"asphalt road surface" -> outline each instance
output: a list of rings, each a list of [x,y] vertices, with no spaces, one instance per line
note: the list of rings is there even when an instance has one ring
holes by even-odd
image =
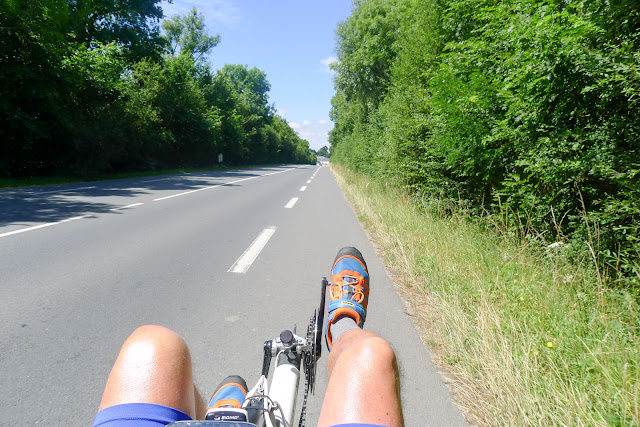
[[[0,425],[91,425],[106,379],[123,341],[138,325],[159,324],[181,333],[191,348],[196,384],[206,399],[225,376],[239,373],[252,386],[261,372],[263,342],[296,325],[301,336],[319,300],[319,280],[328,274],[336,253],[345,244],[360,248],[370,268],[371,292],[366,328],[385,336],[396,349],[401,375],[403,408],[406,426],[465,425],[459,410],[452,404],[450,394],[432,364],[372,246],[328,168],[316,166],[284,166],[241,170],[130,179],[32,188],[0,190]],[[326,348],[320,361],[316,395],[309,398],[308,425],[316,425],[326,384]]]

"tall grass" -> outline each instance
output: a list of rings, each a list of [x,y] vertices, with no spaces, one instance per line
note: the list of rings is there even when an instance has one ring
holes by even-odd
[[[424,341],[432,350],[440,367],[452,380],[457,402],[470,419],[484,425],[640,425],[640,337],[640,308],[638,295],[607,287],[590,263],[570,264],[561,246],[541,252],[459,217],[434,218],[412,198],[392,186],[365,178],[341,167],[332,165],[334,175],[362,221],[378,244],[381,254],[395,276],[395,280],[405,298],[413,304],[416,322]]]

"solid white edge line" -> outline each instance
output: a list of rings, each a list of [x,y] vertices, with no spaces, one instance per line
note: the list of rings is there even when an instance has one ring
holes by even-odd
[[[240,182],[249,180],[281,173],[286,172],[293,170],[294,169],[285,169],[287,170],[275,172],[263,175],[260,175],[242,179],[226,183],[214,185],[185,192],[163,197],[152,200],[155,201],[160,201],[189,194],[196,192],[218,187],[231,185]]]
[[[139,181],[142,183],[158,182],[168,180],[175,179],[172,177],[168,178],[163,178],[159,179],[147,180]]]
[[[305,191],[307,188],[307,186],[302,186],[300,189],[300,191]]]
[[[134,203],[136,204],[132,204],[115,208],[110,209],[110,211],[116,211],[130,208],[142,205],[145,203]]]
[[[82,215],[51,223],[46,223],[31,227],[21,229],[1,234],[0,233],[0,238],[12,235],[30,231],[51,226],[60,224],[80,219],[90,217],[90,215]]]
[[[49,194],[58,193],[68,192],[86,189],[93,189],[97,187],[95,186],[90,186],[86,187],[82,187],[64,190],[58,190],[42,192],[32,193],[28,193],[24,194],[29,196],[34,195]]]
[[[180,193],[174,194],[172,195],[159,198],[152,200],[155,202],[164,200],[189,194],[207,189],[212,188],[218,187],[220,185],[217,185],[213,186],[207,187]]]
[[[287,172],[298,168],[292,168],[290,169],[286,169],[282,171],[279,171],[270,173],[263,175],[259,175],[262,176],[268,176],[281,173]]]
[[[295,205],[298,200],[298,198],[297,197],[293,197],[285,206],[285,208],[290,209]]]
[[[263,230],[247,249],[230,268],[228,272],[245,274],[247,271],[275,232],[277,228],[276,226],[272,226]]]

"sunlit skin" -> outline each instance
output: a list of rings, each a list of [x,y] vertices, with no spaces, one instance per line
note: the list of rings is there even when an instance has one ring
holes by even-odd
[[[327,362],[330,378],[319,421],[318,426],[327,426],[352,422],[377,424],[394,427],[403,425],[399,393],[398,373],[394,352],[387,342],[371,332],[354,328],[341,335],[334,345]]]
[[[161,326],[144,326],[135,330],[125,342],[120,352],[108,379],[99,409],[119,404],[130,403],[155,403],[179,409],[194,419],[204,419],[205,405],[193,382],[190,353],[183,339],[174,332]]]
[[[403,425],[399,395],[397,366],[394,352],[386,341],[371,332],[357,329],[345,332],[336,341],[328,358],[329,382],[318,425],[326,426],[350,422],[371,423],[394,427]],[[109,376],[99,409],[119,404],[130,403],[154,403],[179,409],[194,419],[205,419],[205,403],[193,383],[191,359],[186,343],[175,332],[160,326],[144,326],[135,330],[125,342]]]

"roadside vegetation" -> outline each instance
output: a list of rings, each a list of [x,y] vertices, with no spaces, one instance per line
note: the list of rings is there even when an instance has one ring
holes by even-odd
[[[361,216],[378,239],[388,261],[414,297],[420,295],[428,344],[440,350],[442,366],[450,368],[469,413],[483,424],[640,425],[640,344],[638,340],[640,287],[640,2],[629,0],[551,1],[355,0],[351,15],[336,30],[335,95],[332,101],[331,162]]]
[[[214,166],[222,153],[225,164],[315,163],[315,155],[282,117],[278,116],[268,98],[270,85],[263,71],[241,65],[226,65],[215,72],[206,61],[207,56],[220,41],[219,35],[208,35],[203,16],[194,9],[182,16],[178,15],[164,19],[159,0],[142,0],[121,2],[48,0],[7,0],[2,3],[0,21],[0,177],[12,178],[57,176],[87,178],[114,173]]]
[[[369,175],[393,181],[419,195],[429,196],[429,205],[462,208],[473,216],[500,215],[511,232],[552,243],[561,241],[577,254],[586,251],[594,254],[602,271],[612,285],[627,289],[640,287],[640,3],[635,0],[556,1],[552,0],[499,1],[472,0],[357,0],[351,16],[337,28],[337,60],[334,64],[336,89],[331,116],[336,125],[330,134],[332,161]],[[587,211],[591,226],[583,218]]]
[[[640,307],[636,294],[606,286],[592,259],[570,260],[562,246],[540,250],[538,245],[524,240],[514,240],[501,224],[481,225],[462,215],[436,216],[430,214],[429,201],[393,186],[332,164],[332,170],[345,194],[374,240],[403,298],[413,306],[413,317],[424,343],[432,349],[437,364],[449,380],[456,402],[471,421],[484,425],[638,425],[640,421],[640,330]]]

